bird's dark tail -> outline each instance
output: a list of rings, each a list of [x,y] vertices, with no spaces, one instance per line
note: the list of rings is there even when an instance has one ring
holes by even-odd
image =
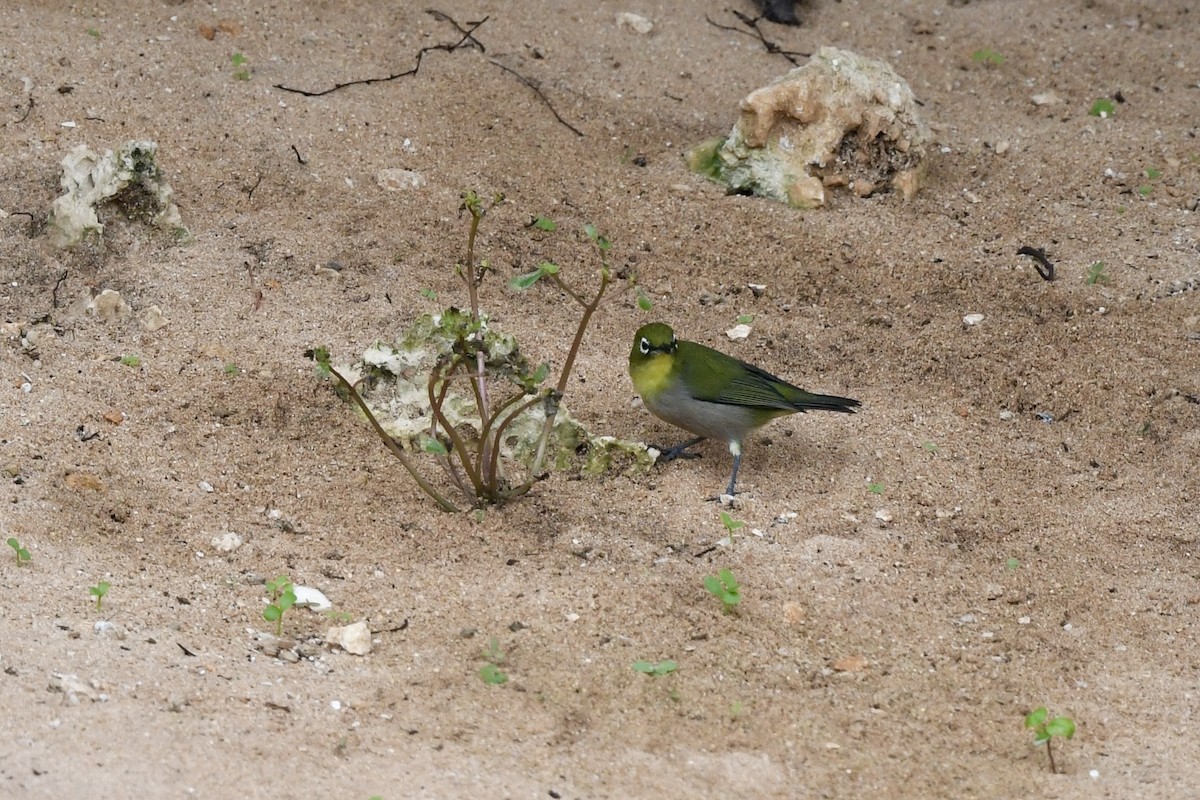
[[[795,390],[784,393],[787,399],[797,411],[819,410],[846,413],[855,413],[855,409],[861,405],[859,400],[829,395],[814,394],[800,390]]]

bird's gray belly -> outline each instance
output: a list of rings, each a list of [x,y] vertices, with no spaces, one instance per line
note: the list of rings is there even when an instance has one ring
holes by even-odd
[[[646,407],[656,416],[671,424],[700,436],[729,442],[742,440],[747,432],[754,427],[750,409],[742,406],[708,402],[694,398],[685,389],[675,388],[663,392],[653,400],[643,398]]]

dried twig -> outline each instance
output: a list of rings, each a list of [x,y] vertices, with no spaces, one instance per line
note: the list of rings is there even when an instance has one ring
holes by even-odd
[[[336,84],[328,89],[313,91],[289,87],[282,84],[276,84],[274,88],[308,97],[320,97],[350,86],[382,83],[417,74],[425,54],[432,51],[442,51],[451,52],[466,46],[468,42],[480,45],[473,35],[490,17],[485,17],[481,20],[471,24],[470,28],[464,31],[462,37],[455,43],[446,43],[424,47],[417,52],[414,67],[403,72],[384,77],[360,79]],[[464,30],[454,22],[456,29]]]
[[[291,148],[295,155],[299,164],[304,166],[307,162],[301,155],[297,147],[293,144]]]
[[[1048,259],[1043,248],[1036,248],[1029,246],[1022,246],[1017,252],[1018,255],[1023,255],[1031,257],[1035,262],[1035,268],[1040,276],[1047,281],[1053,281],[1055,278],[1055,266]]]
[[[757,38],[768,53],[781,55],[794,65],[799,65],[799,58],[809,58],[812,53],[807,53],[783,50],[777,43],[767,39],[757,24],[763,17],[751,17],[736,10],[726,9],[732,14],[744,25],[751,30],[745,30],[735,26],[721,24],[716,22],[706,15],[705,19],[711,25],[722,30],[730,31]]]
[[[512,75],[536,93],[558,122],[580,137],[584,137],[584,133],[564,119],[556,110],[536,82],[522,75],[511,68],[493,59],[489,59],[489,63]]]

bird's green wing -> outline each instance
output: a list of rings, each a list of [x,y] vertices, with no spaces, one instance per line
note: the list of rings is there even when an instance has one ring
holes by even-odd
[[[681,365],[681,376],[691,395],[696,399],[710,402],[767,409],[794,410],[797,404],[783,393],[788,389],[801,392],[763,370],[720,352],[694,342],[680,341],[677,356]]]

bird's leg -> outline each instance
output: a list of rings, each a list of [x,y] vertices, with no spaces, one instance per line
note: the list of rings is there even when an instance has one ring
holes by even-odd
[[[680,458],[687,459],[698,458],[699,454],[684,452],[690,447],[704,440],[705,437],[695,437],[672,447],[666,448],[653,444],[649,444],[648,446],[660,451],[657,461],[661,463],[665,463]]]
[[[730,450],[733,456],[733,463],[731,475],[726,494],[732,497],[736,495],[736,481],[741,459],[741,448],[739,442],[730,442]]]

